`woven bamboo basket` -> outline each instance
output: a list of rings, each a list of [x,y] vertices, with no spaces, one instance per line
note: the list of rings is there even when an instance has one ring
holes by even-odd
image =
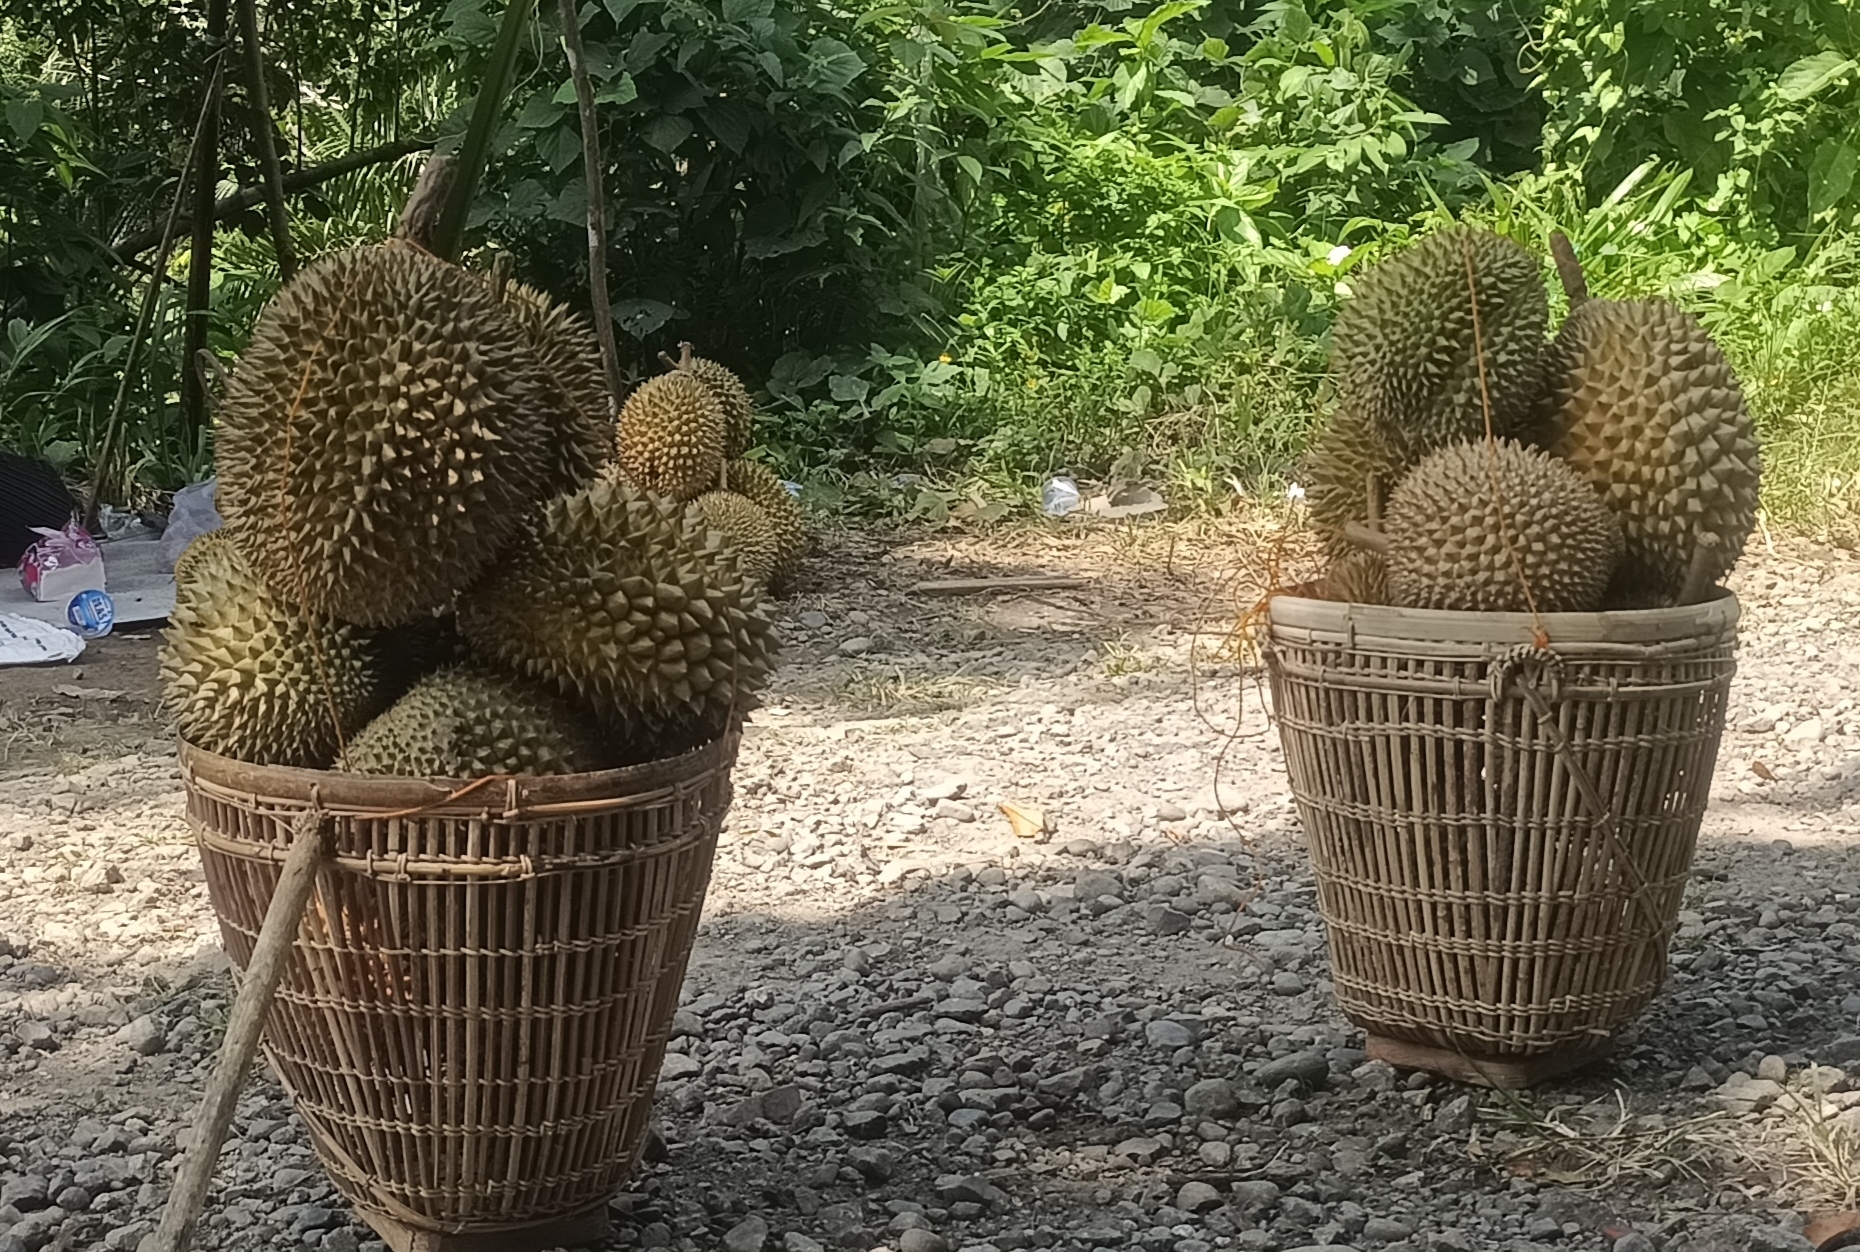
[[[337,1188],[397,1252],[525,1251],[598,1238],[606,1229],[606,1203],[636,1163],[725,813],[739,737],[734,733],[678,758],[628,769],[467,785],[249,765],[182,745],[181,764],[189,814],[228,954],[243,969],[250,956],[300,813],[318,811],[330,849],[265,1028],[265,1052]]]
[[[1665,981],[1667,952],[1705,809],[1733,671],[1737,601],[1727,593],[1705,603],[1662,610],[1579,614],[1469,614],[1366,606],[1280,596],[1271,601],[1266,653],[1277,725],[1296,806],[1312,853],[1337,996],[1345,1015],[1368,1031],[1371,1056],[1492,1086],[1526,1086],[1593,1060],[1646,1005]]]

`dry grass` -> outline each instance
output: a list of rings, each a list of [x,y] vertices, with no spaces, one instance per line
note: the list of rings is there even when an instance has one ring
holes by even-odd
[[[841,702],[864,714],[887,716],[917,715],[966,708],[999,690],[1002,684],[995,680],[977,676],[894,670],[861,669],[839,687],[837,694]]]

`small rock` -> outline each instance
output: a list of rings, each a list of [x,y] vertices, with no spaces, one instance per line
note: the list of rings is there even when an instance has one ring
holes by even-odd
[[[837,647],[841,655],[856,656],[868,653],[873,649],[874,644],[871,638],[863,636],[855,636],[842,640]],[[765,1227],[764,1236],[767,1236]]]
[[[1194,1033],[1184,1024],[1167,1018],[1159,1018],[1148,1023],[1145,1030],[1145,1037],[1150,1046],[1170,1050],[1193,1045],[1196,1041]]]
[[[1178,935],[1186,932],[1192,928],[1192,920],[1191,916],[1167,905],[1154,905],[1144,911],[1145,919],[1158,934],[1166,936]]]
[[[1764,1056],[1759,1064],[1757,1074],[1759,1080],[1780,1083],[1786,1082],[1788,1075],[1787,1063],[1779,1056],[1772,1054]]]
[[[897,1244],[898,1252],[948,1252],[948,1243],[942,1236],[930,1230],[913,1228],[905,1230],[898,1238]]]
[[[28,1020],[17,1023],[13,1028],[13,1032],[20,1042],[27,1047],[42,1052],[56,1052],[59,1047],[59,1041],[55,1032],[44,1022]]]
[[[761,1094],[761,1116],[774,1124],[783,1125],[793,1121],[803,1107],[804,1099],[801,1089],[792,1083],[771,1088]]]
[[[1371,1216],[1365,1222],[1360,1234],[1361,1241],[1369,1244],[1392,1243],[1408,1239],[1414,1232],[1408,1224],[1395,1219],[1383,1216]]]
[[[1083,901],[1091,900],[1106,896],[1121,900],[1124,895],[1124,887],[1116,876],[1102,871],[1086,871],[1077,876],[1074,883],[1077,898]]]
[[[952,953],[946,955],[927,967],[927,972],[933,977],[942,982],[950,982],[969,973],[970,965],[968,960],[957,954]]]
[[[896,1164],[891,1154],[880,1148],[862,1146],[851,1149],[847,1155],[847,1163],[869,1184],[880,1185],[891,1180],[896,1172]]]
[[[760,1217],[751,1215],[732,1227],[722,1238],[726,1252],[763,1252],[769,1233],[768,1223]]]
[[[1442,1135],[1455,1136],[1467,1133],[1475,1121],[1475,1109],[1472,1095],[1461,1095],[1441,1106],[1436,1113],[1433,1122],[1435,1131]]]
[[[1749,1252],[1816,1252],[1815,1247],[1804,1235],[1778,1227],[1767,1227],[1754,1230],[1750,1233],[1748,1245]]]
[[[973,823],[976,819],[976,812],[969,806],[947,798],[937,801],[934,811],[934,816],[962,823]]]
[[[660,1079],[665,1082],[674,1082],[693,1077],[701,1073],[703,1068],[702,1063],[687,1054],[668,1052],[665,1056],[661,1066]]]
[[[1159,805],[1156,810],[1157,819],[1162,822],[1169,823],[1175,823],[1187,820],[1188,813],[1181,805],[1171,802],[1166,802]]]
[[[40,1210],[51,1206],[48,1179],[39,1175],[24,1175],[9,1180],[0,1186],[0,1206],[9,1206],[23,1214]]]
[[[1615,1240],[1612,1252],[1660,1252],[1657,1247],[1648,1236],[1640,1232],[1631,1232]]]
[[[1220,1206],[1224,1202],[1220,1192],[1213,1186],[1205,1182],[1191,1181],[1181,1187],[1176,1198],[1176,1207],[1186,1212],[1195,1213],[1206,1212]]]
[[[946,1203],[971,1202],[998,1211],[1007,1209],[1011,1203],[1010,1196],[986,1179],[976,1176],[945,1175],[936,1179],[936,1192]]]
[[[783,1245],[785,1252],[825,1252],[823,1245],[811,1238],[799,1232],[789,1232],[784,1236]]]
[[[1216,875],[1204,874],[1196,881],[1196,897],[1207,904],[1225,904],[1238,908],[1246,905],[1250,893],[1241,888],[1236,882]]]
[[[1244,1213],[1255,1213],[1274,1206],[1278,1203],[1281,1192],[1279,1186],[1271,1181],[1259,1180],[1234,1182],[1230,1187],[1231,1203]]]
[[[1301,976],[1291,971],[1281,971],[1272,977],[1271,988],[1274,994],[1286,997],[1293,997],[1301,994],[1307,989],[1307,985]]]
[[[1267,1061],[1260,1068],[1257,1076],[1261,1085],[1273,1089],[1289,1079],[1296,1079],[1307,1086],[1317,1087],[1325,1083],[1329,1075],[1329,1063],[1327,1055],[1319,1050],[1309,1049]]]
[[[323,1235],[320,1246],[323,1252],[360,1252],[360,1241],[354,1230],[345,1226],[331,1230]]]
[[[1209,1078],[1195,1084],[1188,1089],[1183,1097],[1183,1105],[1188,1113],[1198,1118],[1217,1120],[1223,1120],[1234,1116],[1239,1112],[1240,1106],[1232,1085],[1228,1080],[1220,1078]]]
[[[145,1015],[135,1019],[116,1032],[115,1041],[125,1046],[137,1055],[152,1056],[162,1052],[167,1046],[167,1037],[160,1025],[153,1017]]]
[[[874,1140],[883,1138],[889,1131],[889,1119],[883,1112],[872,1110],[858,1110],[845,1114],[843,1121],[843,1128],[849,1137],[859,1140]]]
[[[1785,742],[1798,743],[1819,743],[1825,736],[1825,728],[1823,720],[1819,717],[1811,717],[1791,727],[1783,736]]]

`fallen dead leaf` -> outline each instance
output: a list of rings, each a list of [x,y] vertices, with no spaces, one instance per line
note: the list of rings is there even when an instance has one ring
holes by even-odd
[[[1017,806],[1003,801],[997,807],[1007,818],[1014,835],[1019,838],[1042,840],[1050,829],[1045,814],[1038,808]]]
[[[1757,760],[1751,763],[1752,771],[1760,778],[1766,781],[1776,781],[1776,775],[1763,761]]]

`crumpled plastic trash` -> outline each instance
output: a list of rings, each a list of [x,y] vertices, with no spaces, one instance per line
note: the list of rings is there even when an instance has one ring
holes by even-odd
[[[0,613],[0,666],[34,665],[72,661],[85,650],[85,640],[71,631],[21,615]]]
[[[217,477],[179,489],[175,494],[168,524],[159,541],[161,567],[170,573],[190,543],[200,536],[217,530],[224,524],[215,504]]]
[[[1045,515],[1054,517],[1065,516],[1079,510],[1083,503],[1082,496],[1077,484],[1072,478],[1065,476],[1054,476],[1044,486],[1042,492],[1042,509]]]

